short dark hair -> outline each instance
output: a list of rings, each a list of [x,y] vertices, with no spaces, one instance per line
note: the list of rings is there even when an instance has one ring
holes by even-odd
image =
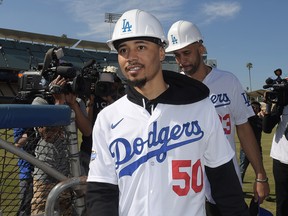
[[[116,50],[118,51],[119,45],[124,42],[126,41],[133,40],[144,40],[152,42],[158,44],[160,46],[165,46],[165,45],[161,40],[161,39],[153,37],[133,37],[131,38],[127,38],[114,41],[113,44]]]
[[[251,101],[251,106],[256,105],[260,106],[258,107],[261,108],[261,104],[257,101],[253,101],[252,103]]]

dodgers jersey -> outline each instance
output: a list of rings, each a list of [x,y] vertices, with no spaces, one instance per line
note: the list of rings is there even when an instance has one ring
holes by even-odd
[[[223,127],[226,136],[232,148],[236,153],[235,132],[235,126],[247,122],[249,117],[254,116],[254,112],[251,106],[246,94],[237,77],[233,74],[229,72],[220,70],[214,67],[202,82],[207,85],[210,91],[210,98],[217,112]],[[235,169],[239,178],[240,183],[242,182],[241,179],[240,171],[237,159],[237,154],[234,155],[233,161]],[[206,194],[209,201],[213,202],[210,194]]]
[[[160,103],[149,113],[144,107],[129,101],[126,95],[100,112],[94,125],[93,132],[93,143],[88,182],[100,182],[118,185],[119,189],[119,216],[189,216],[193,215],[202,216],[206,215],[205,208],[205,182],[204,165],[213,168],[225,164],[233,158],[234,153],[225,136],[217,114],[208,97],[192,104],[177,105]]]

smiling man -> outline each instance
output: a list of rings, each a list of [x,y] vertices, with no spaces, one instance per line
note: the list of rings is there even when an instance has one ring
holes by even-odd
[[[112,38],[108,43],[111,49],[117,49],[119,65],[127,80],[127,94],[101,111],[98,115],[93,130],[93,142],[90,166],[87,182],[87,207],[88,215],[107,216],[205,216],[205,175],[209,177],[213,191],[214,198],[223,205],[220,209],[225,216],[245,216],[249,215],[238,179],[232,161],[234,153],[225,136],[218,116],[209,98],[209,89],[200,82],[177,73],[168,71],[162,71],[162,62],[165,58],[165,48],[167,41],[160,22],[152,15],[144,11],[136,10],[126,11],[116,23]]]

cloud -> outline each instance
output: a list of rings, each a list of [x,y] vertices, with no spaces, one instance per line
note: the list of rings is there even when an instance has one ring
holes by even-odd
[[[87,26],[86,31],[79,32],[76,34],[80,37],[89,38],[89,40],[103,41],[107,41],[110,37],[112,30],[113,32],[114,24],[104,22],[105,18],[105,13],[112,13],[121,14],[126,11],[132,9],[138,8],[149,12],[156,16],[161,22],[166,22],[173,17],[177,16],[177,15],[181,16],[182,11],[181,9],[187,0],[183,1],[167,0],[157,0],[159,1],[151,0],[140,1],[130,0],[126,0],[125,3],[121,0],[113,0],[115,1],[107,0],[68,0],[62,0],[64,3],[65,1],[69,11],[73,16],[74,20],[81,23],[86,26]]]
[[[214,2],[209,4],[207,3],[203,4],[202,9],[203,14],[207,17],[206,19],[206,23],[209,23],[219,18],[231,18],[235,16],[241,9],[241,5],[237,2]]]

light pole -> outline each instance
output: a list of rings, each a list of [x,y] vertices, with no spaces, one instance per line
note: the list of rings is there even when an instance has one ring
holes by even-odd
[[[250,71],[252,67],[253,69],[253,65],[250,61],[249,63],[247,63],[246,67],[248,68],[249,74],[249,79],[250,89],[250,93],[252,91],[251,78],[251,72]]]
[[[110,13],[105,13],[105,22],[110,23],[109,36],[110,36],[109,38],[111,39],[111,25],[112,23],[116,23],[119,18],[120,18],[122,14]]]

